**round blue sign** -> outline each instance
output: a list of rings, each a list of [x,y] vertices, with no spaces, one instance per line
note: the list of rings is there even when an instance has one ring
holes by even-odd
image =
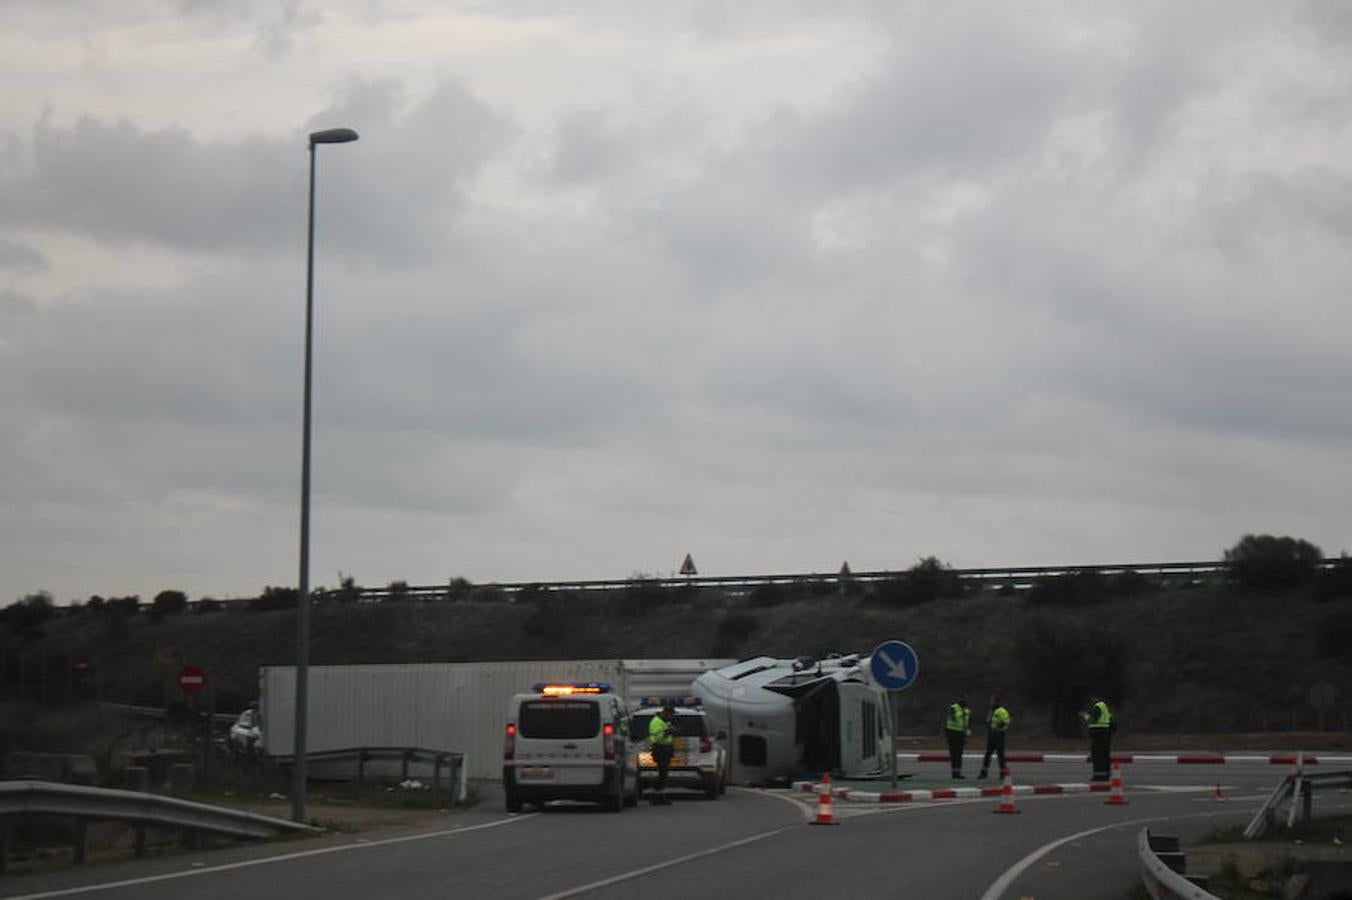
[[[896,640],[882,642],[873,652],[870,661],[870,673],[879,686],[888,691],[898,691],[908,688],[915,680],[919,669],[918,658],[914,650],[904,642]]]

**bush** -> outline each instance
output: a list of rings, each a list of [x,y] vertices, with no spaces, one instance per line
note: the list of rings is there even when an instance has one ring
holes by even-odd
[[[764,583],[755,586],[748,595],[747,604],[751,607],[768,607],[777,606],[787,602],[792,599],[791,589],[786,585],[771,583]]]
[[[154,617],[179,614],[188,608],[188,598],[185,592],[174,590],[165,590],[156,595],[152,603],[151,612]]]
[[[1070,571],[1062,575],[1048,575],[1035,578],[1027,596],[1028,606],[1063,606],[1086,605],[1102,600],[1109,591],[1108,581],[1097,571],[1090,569]]]
[[[931,556],[920,560],[904,573],[877,584],[873,592],[873,597],[876,601],[887,605],[900,607],[924,604],[945,597],[960,597],[966,593],[967,588],[961,577],[954,572],[952,568],[935,557]]]
[[[17,634],[38,629],[40,625],[55,616],[51,594],[45,591],[39,591],[14,602],[0,612],[0,620],[12,633]]]
[[[1225,551],[1224,558],[1230,579],[1243,587],[1261,590],[1296,587],[1314,581],[1322,557],[1322,551],[1316,546],[1306,541],[1289,537],[1276,537],[1269,535],[1246,535],[1232,548]]]
[[[757,619],[745,613],[730,613],[721,620],[718,626],[717,633],[720,638],[732,643],[740,643],[746,641],[757,627]]]
[[[446,595],[447,600],[453,602],[468,599],[474,589],[473,583],[463,577],[456,577],[449,580]]]
[[[1028,620],[1017,632],[1014,646],[1015,662],[1022,680],[1022,688],[1031,701],[1048,705],[1051,711],[1050,729],[1057,735],[1074,736],[1079,732],[1078,712],[1093,694],[1101,694],[1113,705],[1129,694],[1127,664],[1128,656],[1124,643],[1107,630],[1070,621],[1056,620],[1043,615]]]
[[[296,608],[299,590],[296,588],[266,586],[261,595],[249,601],[249,609],[253,611],[272,611]]]

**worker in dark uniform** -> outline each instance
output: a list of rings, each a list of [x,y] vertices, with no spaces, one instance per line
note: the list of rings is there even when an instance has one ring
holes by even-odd
[[[1090,736],[1091,747],[1092,781],[1106,781],[1110,779],[1111,756],[1111,736],[1115,728],[1112,713],[1106,701],[1101,696],[1095,696],[1081,714]]]
[[[990,761],[993,754],[997,757],[1002,778],[1007,767],[1006,758],[1006,736],[1011,720],[1008,710],[1002,705],[998,696],[992,696],[989,711],[986,718],[986,747],[978,779],[983,779],[987,777]]]
[[[651,799],[652,805],[671,805],[671,800],[665,793],[674,747],[671,723],[676,711],[671,705],[666,705],[650,720],[648,732],[651,753],[658,773],[655,791]]]
[[[970,735],[970,711],[966,699],[960,699],[949,705],[945,725],[945,733],[949,754],[953,779],[964,779],[961,771],[966,737]]]

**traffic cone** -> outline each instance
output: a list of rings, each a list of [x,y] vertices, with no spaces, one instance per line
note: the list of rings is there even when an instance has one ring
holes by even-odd
[[[1213,801],[1226,801],[1229,799],[1224,796],[1220,785],[1216,783],[1213,795]]]
[[[839,823],[834,817],[832,809],[832,798],[829,771],[823,774],[823,782],[819,786],[818,794],[819,798],[818,809],[816,817],[810,824],[817,825],[838,825]]]
[[[1120,767],[1120,763],[1114,762],[1112,765],[1112,770],[1110,784],[1110,797],[1104,802],[1109,805],[1126,805],[1127,801],[1124,794],[1124,785]]]
[[[1022,812],[1015,807],[1012,778],[1009,768],[1004,768],[1003,773],[1003,781],[1000,794],[1000,802],[993,812],[1004,814],[1016,814]]]

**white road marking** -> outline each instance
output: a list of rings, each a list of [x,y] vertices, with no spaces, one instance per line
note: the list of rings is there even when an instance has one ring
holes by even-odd
[[[981,900],[998,900],[1017,878],[1032,865],[1048,853],[1070,842],[1106,831],[1154,822],[1214,816],[1223,814],[1218,810],[1214,812],[1182,815],[1170,815],[1150,817],[1111,824],[1073,834],[1045,845],[1026,856],[1005,872],[982,895]]]
[[[362,839],[358,842],[204,868],[194,868],[189,870],[144,877],[10,897],[6,900],[38,900],[42,898],[61,897],[170,880],[238,869],[333,853],[450,836],[501,826],[535,817],[538,813],[531,813],[477,825],[372,841]],[[192,863],[198,867],[202,863]]]
[[[798,823],[781,827],[722,845],[619,874],[615,876],[546,896],[539,900],[558,900],[583,894],[701,858],[707,857],[774,836],[792,829],[799,828]]]

